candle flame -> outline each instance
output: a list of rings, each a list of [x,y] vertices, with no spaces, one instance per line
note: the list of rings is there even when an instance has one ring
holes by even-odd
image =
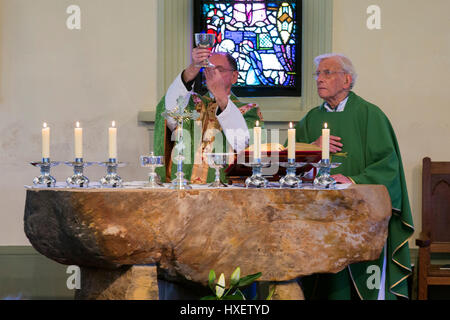
[[[79,128],[80,126],[80,124],[77,120],[76,125],[76,127]]]
[[[292,129],[293,128],[293,124],[291,121],[289,124],[289,128]]]
[[[47,128],[47,123],[45,121],[43,124],[43,128]]]
[[[112,127],[114,128],[116,126],[116,122],[114,121],[112,121]]]
[[[256,127],[259,127],[259,121],[257,119],[256,123]]]
[[[324,127],[326,130],[328,126],[327,127],[327,123],[326,124],[325,122]]]

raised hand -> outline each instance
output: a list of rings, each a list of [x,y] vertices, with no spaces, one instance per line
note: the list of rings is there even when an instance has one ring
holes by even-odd
[[[203,61],[211,56],[211,51],[208,49],[196,47],[197,48],[193,48],[192,53],[192,62],[190,66],[184,70],[183,75],[183,79],[185,82],[189,82],[195,79],[199,72],[201,68],[196,65],[200,65]]]

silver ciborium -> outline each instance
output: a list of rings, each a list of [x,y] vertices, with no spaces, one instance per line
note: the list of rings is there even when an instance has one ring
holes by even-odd
[[[117,173],[117,168],[119,167],[123,167],[127,164],[126,163],[118,162],[116,158],[111,158],[106,162],[98,162],[99,165],[106,167],[107,172],[105,176],[103,176],[100,180],[102,187],[110,187],[114,188],[118,187],[122,187],[122,179]]]
[[[302,182],[302,181],[296,174],[296,169],[304,166],[308,164],[307,163],[301,162],[295,162],[295,159],[288,159],[288,162],[283,162],[279,163],[280,166],[286,168],[286,175],[284,176],[279,180],[280,188],[296,188],[301,186]]]
[[[204,153],[207,158],[208,163],[210,167],[215,169],[215,180],[208,186],[214,188],[227,187],[227,185],[223,183],[220,179],[220,169],[224,167],[226,165],[234,162],[234,153]]]
[[[35,186],[39,186],[54,187],[56,183],[56,182],[55,178],[50,175],[50,169],[51,167],[59,165],[59,162],[54,162],[50,161],[50,158],[44,158],[43,157],[42,162],[31,162],[31,165],[35,166],[40,168],[40,175],[36,177],[33,179],[33,183]]]
[[[144,187],[149,188],[158,188],[163,187],[165,186],[161,183],[161,179],[155,171],[157,167],[163,167],[164,165],[164,156],[155,156],[153,151],[148,155],[140,156],[140,162],[142,167],[146,167],[150,168],[149,177],[148,176],[148,181],[144,186]]]
[[[331,177],[330,172],[330,170],[338,167],[342,164],[340,163],[331,163],[329,159],[323,159],[318,163],[311,163],[314,167],[318,169],[318,171],[314,180],[314,185],[315,187],[324,188],[328,188],[330,189],[335,187],[336,183],[335,179]]]
[[[93,164],[93,162],[85,162],[84,163],[83,158],[76,158],[75,161],[71,162],[63,162],[67,165],[73,167],[73,170],[74,174],[66,179],[66,182],[69,187],[72,187],[87,188],[89,184],[89,179],[85,176],[84,175],[84,168],[89,166]]]

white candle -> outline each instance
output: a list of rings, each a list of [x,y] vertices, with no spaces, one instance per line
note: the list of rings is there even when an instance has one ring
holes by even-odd
[[[331,129],[327,128],[327,122],[326,124],[325,122],[324,127],[322,130],[322,159],[329,159],[329,153],[330,135],[330,130]]]
[[[294,159],[295,161],[295,142],[296,130],[293,126],[292,122],[290,122],[288,132],[288,159]]]
[[[256,125],[253,129],[254,137],[254,159],[261,159],[261,127],[259,127],[259,121],[256,121]]]
[[[48,124],[44,122],[43,124],[42,133],[42,158],[50,158],[50,128],[46,125]]]
[[[115,121],[112,121],[112,125],[109,129],[109,158],[112,159],[116,159],[117,157],[117,129],[115,126]]]
[[[81,127],[80,128],[80,124],[77,120],[76,125],[75,129],[74,127],[75,148],[75,158],[83,158],[83,131]]]

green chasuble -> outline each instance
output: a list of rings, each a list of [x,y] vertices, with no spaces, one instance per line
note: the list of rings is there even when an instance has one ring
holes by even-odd
[[[394,299],[401,297],[408,297],[407,277],[411,274],[411,267],[408,240],[412,235],[414,230],[404,174],[400,152],[395,134],[389,121],[383,112],[376,106],[366,101],[351,91],[343,112],[328,112],[323,105],[312,109],[296,126],[296,142],[313,143],[321,134],[321,130],[326,122],[330,131],[330,135],[342,137],[340,142],[344,144],[341,153],[347,153],[347,156],[335,156],[331,154],[332,161],[343,163],[340,167],[331,170],[331,174],[341,174],[350,178],[357,184],[381,184],[386,186],[391,198],[393,211],[390,220],[386,247],[386,266],[385,299]],[[302,278],[305,288],[305,296],[318,297],[328,299],[348,299],[356,295],[363,299],[377,299],[379,290],[373,286],[374,268],[369,266],[378,265],[381,277],[383,265],[384,249],[378,260],[353,264],[337,274],[323,274]]]
[[[202,153],[213,152],[234,152],[230,144],[228,143],[224,133],[216,117],[217,104],[214,100],[207,96],[203,96],[193,93],[186,108],[191,111],[195,110],[200,114],[200,118],[196,121],[190,120],[184,122],[183,127],[183,139],[185,143],[183,170],[186,179],[192,183],[197,183],[201,184],[214,181],[215,174],[215,170],[209,167],[206,159],[202,157]],[[157,104],[154,137],[154,155],[165,155],[165,167],[157,168],[157,172],[160,176],[162,181],[170,182],[174,179],[177,170],[176,163],[174,159],[175,155],[173,148],[176,137],[166,125],[166,121],[162,114],[165,110],[165,97]],[[233,94],[230,99],[237,107],[245,119],[250,135],[250,144],[252,144],[253,128],[258,120],[263,128],[263,119],[259,107],[255,104],[248,104],[240,102]],[[221,169],[221,180],[226,181],[224,173],[224,169]]]

